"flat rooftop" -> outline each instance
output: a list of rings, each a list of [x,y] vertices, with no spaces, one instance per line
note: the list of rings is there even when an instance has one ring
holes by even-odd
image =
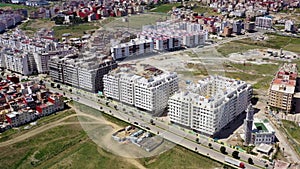
[[[129,75],[127,76],[136,77],[143,77],[147,79],[149,79],[153,77],[154,76],[158,76],[164,73],[163,71],[153,66],[145,64],[121,64],[123,65],[118,65],[120,66],[109,73],[111,74],[115,74],[124,73]]]

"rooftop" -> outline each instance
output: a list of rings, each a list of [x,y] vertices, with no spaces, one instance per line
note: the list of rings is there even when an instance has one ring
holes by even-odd
[[[269,120],[264,119],[266,120],[254,118],[254,120],[252,130],[256,133],[261,133],[259,132],[268,133],[275,133],[275,131],[271,126],[268,121]]]
[[[298,75],[298,69],[296,64],[291,64],[285,63],[279,70],[276,75],[276,76],[273,80],[271,86],[271,90],[276,91],[292,94],[294,93],[296,84],[296,80]]]

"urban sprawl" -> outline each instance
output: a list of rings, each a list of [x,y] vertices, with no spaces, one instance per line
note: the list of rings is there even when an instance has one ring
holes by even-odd
[[[143,25],[140,31],[122,30],[117,30],[113,33],[103,29],[96,30],[93,34],[88,34],[78,38],[69,38],[67,32],[60,41],[54,37],[54,29],[42,28],[30,36],[17,26],[30,19],[51,18],[56,24],[67,25],[76,22],[83,23],[98,20],[105,20],[109,17],[123,17],[122,22],[128,22],[128,15],[142,15],[150,4],[156,4],[156,1],[100,1],[96,2],[74,1],[64,2],[62,6],[55,5],[48,8],[49,2],[42,0],[11,0],[12,3],[38,7],[40,12],[29,12],[25,9],[12,10],[8,9],[0,9],[0,45],[1,49],[0,62],[1,71],[0,92],[0,132],[31,123],[39,119],[65,109],[65,92],[82,91],[98,96],[99,100],[104,99],[108,105],[111,100],[119,104],[126,105],[144,112],[154,118],[167,115],[170,125],[179,126],[204,137],[216,139],[238,119],[243,121],[242,136],[244,146],[254,146],[257,152],[269,156],[273,153],[273,148],[277,141],[277,130],[266,119],[255,117],[255,111],[253,98],[254,90],[251,84],[239,79],[210,74],[202,78],[196,78],[190,81],[182,80],[179,72],[167,70],[150,62],[146,64],[138,61],[158,55],[192,49],[203,50],[208,46],[213,45],[212,37],[232,38],[246,35],[250,37],[256,32],[263,31],[277,32],[273,27],[275,22],[283,25],[284,31],[289,33],[289,37],[297,37],[298,28],[294,21],[290,19],[277,20],[268,14],[295,8],[299,9],[300,1],[279,1],[275,0],[267,1],[228,1],[206,0],[207,7],[212,8],[219,16],[205,16],[192,10],[193,4],[189,4],[191,9],[173,7],[168,13],[171,19],[161,20],[151,25]],[[277,72],[269,85],[267,95],[266,112],[281,112],[287,115],[300,113],[300,82],[298,66],[294,63],[283,63],[278,66]],[[159,133],[151,133],[148,126],[148,132],[136,122],[123,129],[115,132],[112,137],[115,141],[120,142],[130,141],[150,152],[162,144],[163,140],[151,136]],[[245,167],[243,162],[237,160],[232,158],[225,157],[223,161],[241,168]],[[67,91],[57,91],[55,85],[59,88],[66,85]],[[40,79],[36,75],[45,75],[45,79]],[[189,6],[185,1],[180,5]],[[180,81],[185,81],[184,86],[180,85]],[[279,56],[283,55],[280,49]],[[297,59],[298,55],[291,59]],[[270,163],[276,168],[274,163]],[[242,20],[237,18],[246,18]]]

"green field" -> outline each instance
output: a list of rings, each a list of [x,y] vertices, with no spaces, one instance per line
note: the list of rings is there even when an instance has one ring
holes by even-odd
[[[80,125],[67,125],[58,127],[48,130],[48,131],[21,142],[5,147],[0,147],[0,162],[1,168],[13,169],[14,168],[88,168],[105,168],[109,166],[116,169],[121,168],[137,168],[125,161],[125,160],[100,149],[88,138],[83,130],[82,130]]]
[[[0,8],[8,8],[8,7],[12,9],[23,9],[34,10],[38,8],[36,8],[23,5],[13,4],[4,3],[0,3]]]
[[[21,24],[19,27],[21,30],[25,31],[26,34],[30,36],[30,35],[34,35],[35,32],[42,28],[47,28],[51,29],[54,25],[55,27],[55,23],[49,19],[31,19],[26,22]]]
[[[246,64],[228,63],[227,66],[229,65],[231,69],[238,71],[236,72],[226,72],[225,74],[229,77],[237,79],[237,78],[242,80],[249,81],[253,81],[257,82],[253,84],[254,89],[268,89],[271,82],[280,65],[274,64],[263,64],[259,65],[253,64]]]
[[[128,22],[123,22],[122,19],[124,18],[116,18],[113,20],[104,25],[103,23],[103,28],[107,29],[108,30],[116,31],[116,29],[119,29],[128,30],[128,27],[131,31],[132,29],[137,30],[141,30],[144,25],[155,25],[157,21],[161,21],[165,20],[170,17],[166,14],[162,13],[146,13],[148,14],[132,15],[129,17],[128,18]]]
[[[168,169],[166,168],[179,169],[185,168],[188,166],[189,169],[205,169],[216,168],[216,167],[220,168],[223,166],[217,162],[215,162],[208,158],[198,155],[197,154],[179,146],[177,146],[172,149],[158,156],[146,158],[140,160],[142,164],[148,168],[153,169]]]
[[[66,33],[70,33],[72,35],[69,37],[75,37],[79,38],[90,31],[91,30],[95,30],[99,28],[99,26],[96,26],[90,23],[85,23],[81,24],[75,25],[70,25],[54,26],[53,28],[54,32],[54,36],[57,38],[61,39],[62,35],[62,34]]]
[[[172,149],[157,156],[140,159],[129,159],[114,155],[98,147],[86,134],[79,124],[70,124],[68,125],[58,126],[36,135],[17,143],[0,147],[0,165],[2,169],[27,168],[78,168],[92,168],[129,169],[138,168],[138,165],[142,165],[148,168],[158,169],[173,168],[184,168],[187,166],[192,169],[205,169],[222,168],[222,164],[219,163],[181,147],[177,146]],[[97,113],[95,109],[91,109],[82,105],[76,104],[80,108],[92,114]],[[78,122],[76,118],[72,117],[64,121]],[[107,119],[111,121],[113,119],[109,118]],[[114,118],[113,121],[118,122]]]
[[[158,6],[152,10],[150,11],[153,12],[167,13],[174,7],[178,7],[182,4],[178,3],[172,3],[168,4],[163,4]]]
[[[288,132],[293,138],[299,142],[300,142],[300,127],[295,123],[291,121],[286,120],[282,120],[283,125]]]
[[[197,6],[192,9],[193,11],[198,13],[203,14],[206,16],[215,16],[219,14],[215,12],[214,13],[213,8],[208,7],[204,6]]]
[[[253,46],[262,47],[273,48],[278,49],[282,48],[282,49],[298,53],[300,53],[300,49],[299,46],[300,42],[300,38],[298,38],[282,36],[274,34],[268,34],[268,40],[264,41],[254,41],[250,39],[246,39],[235,41],[233,42],[239,42],[237,43],[245,44]]]
[[[120,126],[125,127],[129,125],[129,123],[119,120],[116,118],[106,114],[100,111],[85,105],[77,102],[73,102],[73,106],[77,108],[79,110],[83,112],[88,112],[88,114],[93,115],[97,117],[101,116],[105,118],[107,120],[111,122]]]
[[[290,121],[286,120],[282,120],[282,123],[284,128],[287,133],[287,136],[289,141],[298,154],[300,155],[300,128],[298,124],[297,126],[297,123]],[[295,140],[296,142],[291,141],[291,140]]]
[[[278,70],[280,66],[275,64],[259,64],[261,65],[253,64],[245,64],[247,65],[241,64],[231,63],[230,65],[237,69],[238,69],[242,71],[251,73],[256,74],[264,74],[271,75],[273,76]]]
[[[72,110],[67,110],[63,112],[61,112],[47,116],[44,117],[37,120],[37,125],[32,127],[31,129],[33,129],[46,124],[53,122],[70,115],[73,114],[77,113],[76,112]],[[10,129],[6,131],[0,135],[0,142],[3,142],[21,135],[26,133],[30,130],[25,130],[24,127],[29,125],[25,125],[18,127],[18,129]]]
[[[222,54],[222,55],[226,57],[230,55],[228,54],[235,53],[242,53],[252,49],[260,49],[264,47],[253,45],[255,44],[249,44],[243,43],[236,41],[232,41],[221,45],[217,47],[217,51]]]

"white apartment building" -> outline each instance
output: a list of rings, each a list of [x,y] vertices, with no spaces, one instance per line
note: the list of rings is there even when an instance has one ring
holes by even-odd
[[[48,33],[52,31],[43,30],[39,31],[42,35],[32,38],[27,37],[22,31],[17,29],[11,33],[5,33],[0,36],[0,45],[4,48],[11,48],[12,51],[18,51],[18,53],[25,53],[21,55],[29,54],[30,55],[28,64],[30,65],[31,73],[49,73],[48,64],[50,57],[57,55],[66,55],[77,51],[73,48],[55,41],[51,34]],[[6,67],[2,63],[1,64],[5,69]]]
[[[112,57],[116,60],[119,59],[125,58],[131,56],[135,56],[142,55],[148,53],[153,52],[153,41],[149,39],[132,39],[130,42],[124,43],[119,44],[112,47],[111,48]]]
[[[178,91],[178,78],[176,72],[165,72],[149,65],[123,65],[106,75],[105,74],[103,79],[104,85],[104,95],[109,98],[111,98],[136,107],[143,109],[152,113],[156,115],[162,113],[166,108],[169,97],[177,91]]]
[[[30,109],[31,110],[23,109],[22,110],[16,111],[14,111],[10,113],[6,114],[6,118],[10,124],[14,127],[15,127],[25,124],[34,120],[37,118],[36,112]]]
[[[256,17],[255,24],[256,27],[263,28],[268,28],[266,29],[272,28],[272,19],[267,17]]]
[[[34,57],[32,55],[28,53],[24,53],[20,51],[11,49],[9,48],[5,48],[2,50],[1,59],[1,66],[2,66],[7,69],[14,72],[19,73],[23,75],[30,75],[32,74],[34,65],[29,61]]]
[[[208,33],[207,31],[203,31],[202,25],[197,23],[183,22],[179,22],[168,21],[164,22],[157,22],[157,25],[149,25],[143,26],[143,31],[139,33],[138,37],[142,39],[149,39],[153,40],[155,50],[175,50],[180,48],[183,46],[190,47],[194,47],[200,45],[204,45],[204,44],[208,37]]]
[[[168,116],[170,117],[170,121],[187,127],[204,134],[211,136],[215,135],[218,132],[224,127],[232,121],[240,114],[245,111],[250,101],[252,94],[252,87],[243,81],[236,80],[218,76],[211,76],[205,79],[200,80],[195,84],[193,83],[189,85],[185,91],[178,92],[171,96],[168,102]]]
[[[295,28],[294,24],[295,25],[293,21],[291,20],[287,20],[285,23],[285,31],[289,32],[293,32]]]

